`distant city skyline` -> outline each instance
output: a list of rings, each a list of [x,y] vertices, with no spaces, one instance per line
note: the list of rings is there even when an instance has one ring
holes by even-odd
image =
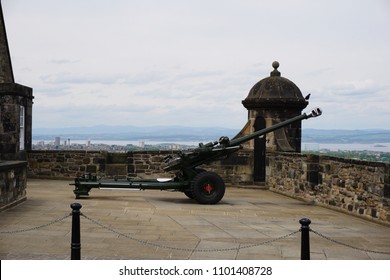
[[[124,147],[128,145],[133,145],[142,149],[148,146],[153,146],[167,143],[170,144],[163,147],[168,150],[176,150],[183,149],[186,147],[196,147],[199,142],[194,141],[190,142],[186,142],[184,141],[179,143],[174,141],[142,141],[138,140],[136,141],[114,140],[99,140],[83,139],[71,140],[69,145],[69,139],[61,139],[59,144],[55,143],[55,140],[37,140],[33,141],[33,149],[44,150],[51,146],[67,146],[65,147],[76,146],[80,150],[84,149],[113,150],[106,147],[111,145]],[[350,143],[346,144],[338,143],[310,143],[302,142],[302,151],[318,151],[322,150],[339,151],[375,151],[379,152],[390,153],[390,144],[385,142],[385,145],[379,145],[372,143]],[[125,148],[120,151],[127,151],[127,149]],[[57,148],[53,147],[51,148],[55,149]]]
[[[169,0],[165,1],[139,0],[93,1],[3,0],[2,4],[16,83],[34,88],[33,128],[68,127],[103,125],[128,125],[145,126],[173,125],[242,128],[247,120],[247,111],[241,103],[253,85],[270,74],[272,61],[279,61],[281,76],[292,80],[305,95],[311,93],[310,103],[306,111],[320,106],[324,113],[321,117],[302,122],[303,128],[348,129],[390,128],[390,37],[387,30],[390,25],[390,2],[385,0],[319,0],[241,1]]]

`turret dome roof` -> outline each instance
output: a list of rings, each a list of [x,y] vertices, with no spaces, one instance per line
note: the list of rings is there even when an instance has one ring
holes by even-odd
[[[300,90],[293,82],[286,78],[281,77],[281,73],[277,70],[279,66],[279,62],[275,61],[272,64],[274,70],[270,73],[270,77],[265,78],[256,83],[251,89],[246,99],[241,102],[247,109],[256,108],[273,108],[277,107],[298,108],[303,109],[307,106],[308,102],[303,96]]]

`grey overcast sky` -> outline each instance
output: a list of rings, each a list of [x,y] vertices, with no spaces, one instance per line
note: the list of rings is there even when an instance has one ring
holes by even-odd
[[[90,0],[2,0],[8,39],[16,82],[34,88],[33,127],[61,127],[107,125],[124,125],[150,126],[158,125],[217,126],[241,129],[247,121],[247,110],[240,104],[254,84],[270,74],[272,61],[279,60],[281,74],[295,83],[304,95],[311,93],[309,109],[320,106],[325,113],[320,118],[304,121],[303,128],[367,129],[372,128],[390,129],[390,0],[281,0],[275,1],[253,0]]]

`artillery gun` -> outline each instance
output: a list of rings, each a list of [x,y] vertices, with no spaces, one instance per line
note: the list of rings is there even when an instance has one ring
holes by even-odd
[[[189,150],[179,151],[177,156],[169,156],[164,159],[165,165],[163,168],[166,171],[175,171],[175,176],[171,178],[143,179],[134,178],[120,179],[111,179],[101,180],[90,174],[84,174],[83,176],[75,178],[74,187],[74,193],[77,199],[81,196],[88,196],[89,192],[92,188],[107,189],[134,189],[143,190],[148,189],[178,191],[183,192],[190,198],[195,200],[201,204],[216,204],[222,199],[225,193],[225,184],[222,178],[216,173],[199,168],[200,165],[223,159],[242,148],[241,144],[255,138],[264,136],[268,133],[298,121],[319,116],[323,113],[317,107],[308,114],[305,113],[279,123],[267,128],[262,129],[251,134],[230,140],[228,137],[224,136],[217,141],[204,144],[199,142],[199,147]]]

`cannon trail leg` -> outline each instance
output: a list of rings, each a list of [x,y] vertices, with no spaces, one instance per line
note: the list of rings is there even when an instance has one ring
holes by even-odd
[[[81,186],[76,184],[75,187],[74,191],[73,191],[77,200],[79,198],[82,196],[89,196],[89,191],[92,189],[89,187]]]

